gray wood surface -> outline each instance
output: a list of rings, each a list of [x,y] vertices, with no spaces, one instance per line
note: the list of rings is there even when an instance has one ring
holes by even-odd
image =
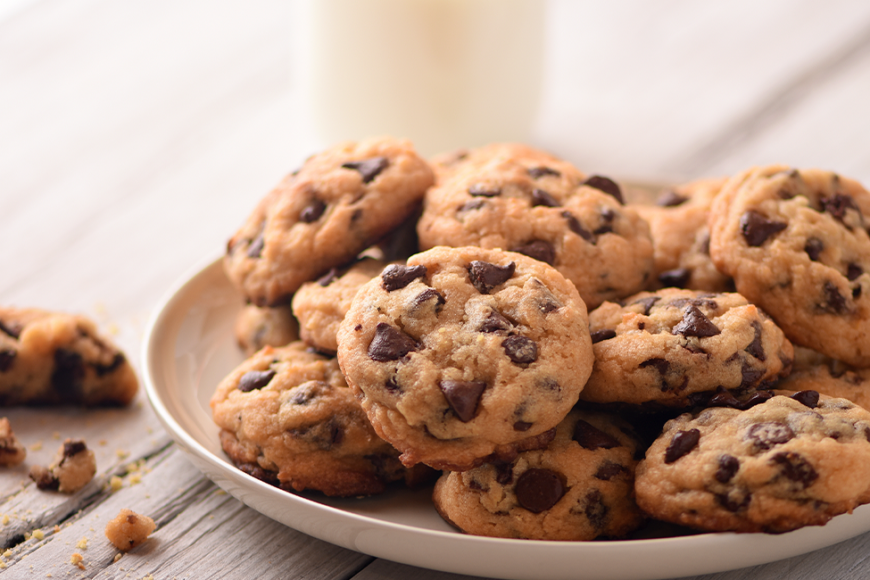
[[[308,127],[300,93],[294,26],[298,25],[299,5],[281,0],[39,0],[0,21],[0,248],[0,303],[80,312],[94,317],[141,369],[142,336],[148,316],[169,287],[203,257],[216,255],[259,198],[286,173],[322,145]],[[533,142],[575,162],[584,170],[632,179],[673,180],[725,174],[753,165],[774,162],[830,168],[870,184],[870,121],[865,100],[870,88],[870,4],[844,0],[701,3],[682,0],[597,3],[562,0],[549,3],[545,94]],[[0,574],[12,578],[245,578],[423,578],[431,580],[463,577],[406,566],[344,550],[277,524],[225,494],[199,473],[164,432],[142,393],[129,409],[4,409],[29,452],[27,465],[0,472],[0,546],[9,546]],[[720,580],[830,577],[854,579],[870,577],[870,533],[829,548],[767,565],[702,577]],[[99,476],[81,492],[70,496],[37,491],[26,476],[29,464],[48,463],[64,437],[85,437],[97,454]],[[151,515],[160,527],[149,542],[116,561],[102,530],[122,507]],[[84,555],[84,571],[69,564],[74,551]],[[119,491],[107,488],[112,475],[123,479]]]

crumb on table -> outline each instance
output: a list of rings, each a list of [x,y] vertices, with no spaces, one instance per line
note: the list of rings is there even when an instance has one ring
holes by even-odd
[[[150,534],[154,531],[156,525],[152,519],[147,516],[137,514],[131,510],[127,509],[122,509],[117,517],[108,522],[105,531],[106,536],[112,544],[120,550],[125,551],[129,550],[145,541]]]

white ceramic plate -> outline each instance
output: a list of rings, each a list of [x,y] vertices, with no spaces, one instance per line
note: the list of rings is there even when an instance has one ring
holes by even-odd
[[[197,467],[223,489],[251,507],[277,521],[318,538],[366,554],[416,566],[463,574],[514,579],[637,579],[669,578],[716,572],[765,563],[822,548],[870,530],[870,505],[861,507],[851,515],[839,516],[823,527],[809,527],[781,535],[747,534],[704,534],[668,538],[602,542],[555,542],[486,538],[458,534],[437,515],[426,491],[397,490],[380,497],[352,500],[331,499],[316,495],[294,495],[272,487],[236,469],[222,453],[208,403],[216,384],[244,359],[234,341],[232,327],[242,302],[224,274],[218,259],[193,272],[171,291],[151,319],[144,345],[144,375],[147,394],[164,426]]]

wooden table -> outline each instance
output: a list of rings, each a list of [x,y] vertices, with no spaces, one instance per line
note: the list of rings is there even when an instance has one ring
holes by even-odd
[[[281,0],[42,0],[23,6],[0,23],[0,303],[87,313],[118,341],[138,368],[146,319],[167,289],[197,262],[218,254],[257,200],[307,155],[324,146],[312,134],[300,104],[300,80],[294,65],[297,6]],[[567,0],[550,3],[545,94],[533,142],[575,162],[584,170],[632,179],[674,180],[727,174],[752,165],[774,162],[828,168],[870,184],[870,4],[845,0],[700,3],[682,0],[659,2],[577,3]],[[26,465],[0,472],[0,543],[15,546],[1,558],[7,577],[171,578],[448,578],[453,576],[376,559],[319,541],[269,520],[221,491],[195,469],[164,432],[142,392],[130,408],[103,410],[14,408],[4,410],[29,452]],[[709,578],[866,578],[870,573],[870,533],[828,549],[764,566],[714,575]],[[63,437],[85,437],[97,454],[98,478],[73,496],[37,491],[26,476],[29,464],[49,462]],[[152,516],[160,527],[149,542],[119,560],[103,534],[104,524],[124,506]],[[74,551],[84,556],[83,571],[69,563]],[[112,475],[123,479],[119,491],[106,489]]]

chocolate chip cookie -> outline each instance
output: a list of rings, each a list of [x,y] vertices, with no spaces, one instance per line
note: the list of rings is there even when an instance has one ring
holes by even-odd
[[[574,410],[557,426],[555,438],[545,450],[521,452],[514,462],[482,465],[469,471],[445,473],[436,484],[433,497],[436,508],[445,520],[467,533],[486,536],[548,540],[591,540],[598,537],[620,538],[637,528],[645,519],[632,498],[638,441],[629,425],[614,416]]]
[[[438,184],[427,192],[418,230],[421,249],[438,246],[499,248],[524,254],[553,266],[575,285],[589,308],[593,308],[605,300],[613,300],[635,293],[645,287],[653,268],[653,248],[648,225],[633,209],[624,205],[620,186],[609,178],[596,175],[588,176],[566,162],[546,153],[517,144],[497,144],[470,151],[452,164],[443,162],[438,172]]]
[[[633,206],[649,224],[654,244],[654,274],[648,289],[653,290],[664,287],[676,287],[713,292],[734,291],[734,284],[730,278],[718,271],[710,259],[708,217],[713,200],[726,179],[704,179],[667,189],[661,193],[655,205],[641,205]]]
[[[94,452],[88,448],[84,440],[67,438],[60,447],[52,464],[48,467],[37,465],[32,466],[29,476],[40,490],[54,490],[63,493],[75,493],[87,485],[93,478],[96,473],[96,462]]]
[[[359,290],[338,333],[338,360],[349,383],[362,399],[362,405],[379,435],[397,447],[406,466],[422,462],[438,469],[465,470],[494,457],[512,457],[518,450],[542,447],[552,438],[552,430],[572,408],[591,370],[592,354],[585,306],[571,283],[549,265],[517,253],[471,247],[455,248],[439,247],[410,257],[406,266],[390,267]]]
[[[334,268],[316,281],[303,284],[294,296],[292,303],[293,312],[299,320],[301,337],[304,341],[322,352],[334,354],[337,350],[337,335],[338,329],[351,305],[353,299],[360,287],[381,273],[388,265],[385,261],[369,258],[365,258],[343,268]]]
[[[138,381],[132,368],[122,352],[107,338],[98,333],[95,323],[86,317],[31,308],[0,308],[0,404],[5,406],[22,404],[41,405],[74,404],[90,406],[103,405],[126,405],[133,399],[138,389]]]
[[[859,183],[830,172],[816,169],[798,170],[782,165],[750,169],[729,179],[715,200],[710,220],[711,234],[711,256],[718,269],[733,277],[738,291],[770,314],[793,342],[856,366],[870,367],[870,237],[864,215],[870,213],[870,194]]]
[[[237,342],[246,355],[250,356],[265,346],[283,346],[299,339],[299,325],[289,305],[273,307],[259,307],[249,303],[237,314],[234,330]]]
[[[405,479],[414,482],[415,473],[409,473],[398,460],[398,452],[377,436],[344,380],[335,360],[310,351],[303,342],[296,342],[281,348],[265,347],[234,370],[220,383],[211,401],[214,422],[221,428],[220,438],[223,449],[237,467],[256,478],[290,491],[317,490],[331,496],[354,496],[381,493],[389,482]]]
[[[870,413],[845,399],[819,397],[816,392],[804,391],[789,397],[779,395],[746,410],[727,408],[709,408],[694,416],[685,414],[667,423],[661,437],[655,441],[638,467],[635,487],[639,506],[655,518],[710,531],[761,532],[781,533],[806,525],[822,525],[836,515],[847,512],[870,500]]]
[[[410,142],[388,138],[380,138],[339,144],[308,159],[299,171],[287,177],[263,199],[242,227],[229,241],[224,263],[228,276],[250,302],[260,306],[272,306],[289,303],[293,294],[304,282],[316,279],[332,268],[346,263],[406,220],[417,208],[434,177],[430,166],[416,154]]]
[[[704,293],[685,289],[667,288],[654,293],[643,292],[625,300],[625,305],[608,302],[590,313],[590,325],[595,361],[591,376],[580,397],[588,402],[641,404],[653,402],[669,406],[688,406],[699,393],[714,391],[720,387],[740,394],[768,386],[790,371],[794,355],[793,347],[774,322],[754,305],[737,293]]]

